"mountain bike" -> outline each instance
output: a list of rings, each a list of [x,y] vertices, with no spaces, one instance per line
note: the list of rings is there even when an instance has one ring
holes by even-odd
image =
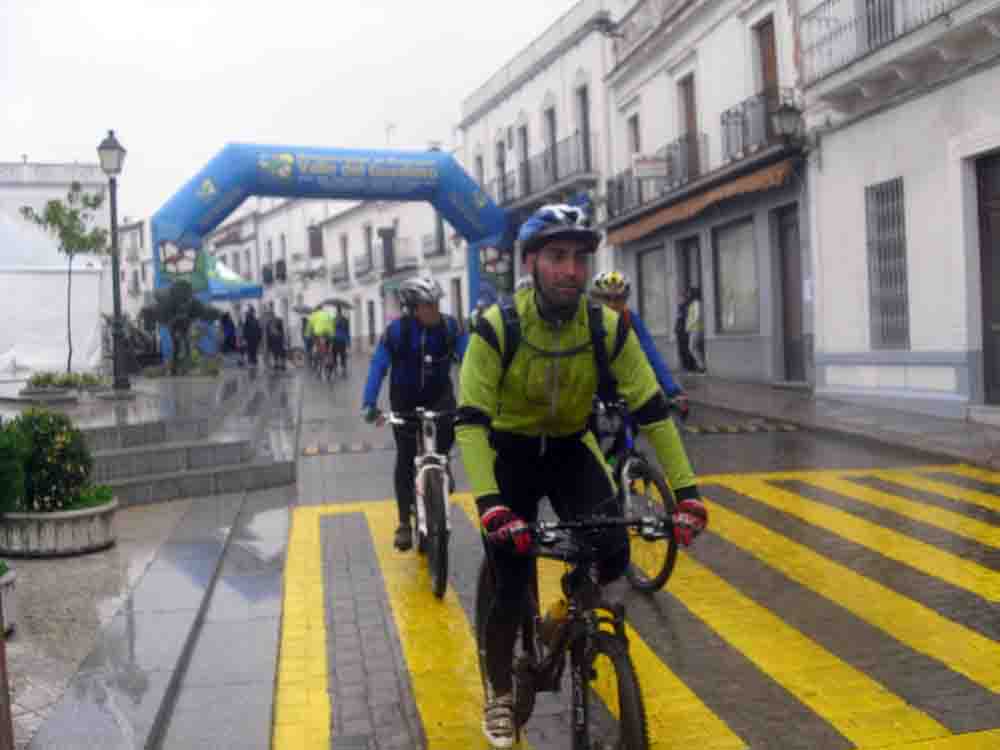
[[[559,692],[568,660],[570,668],[572,749],[615,748],[619,750],[648,750],[648,737],[645,710],[639,683],[629,653],[625,627],[624,604],[604,601],[594,567],[600,560],[599,548],[588,540],[610,528],[621,527],[659,533],[670,533],[670,519],[657,517],[629,518],[596,516],[588,519],[555,523],[542,521],[530,525],[535,556],[563,561],[570,566],[560,581],[567,604],[566,616],[554,627],[545,628],[539,609],[537,575],[529,588],[528,605],[518,629],[512,673],[516,740],[533,713],[537,692]],[[489,689],[486,683],[485,627],[496,589],[489,557],[481,565],[477,588],[475,621],[480,667],[485,694]]]
[[[417,428],[417,451],[415,459],[415,512],[410,514],[416,521],[416,546],[419,554],[426,556],[432,584],[432,592],[440,599],[446,591],[448,578],[448,555],[450,531],[450,496],[453,486],[449,465],[449,456],[440,452],[437,439],[438,420],[453,418],[453,411],[433,411],[420,407],[411,412],[388,412],[387,421],[396,426]]]
[[[660,519],[667,519],[676,511],[676,501],[664,476],[655,463],[648,458],[636,444],[636,425],[623,400],[608,404],[596,403],[597,416],[617,421],[618,427],[613,446],[606,455],[617,487],[620,507],[625,517],[649,516]],[[626,574],[634,589],[651,593],[662,588],[674,569],[679,546],[665,523],[658,526],[637,527],[630,529],[631,561]]]

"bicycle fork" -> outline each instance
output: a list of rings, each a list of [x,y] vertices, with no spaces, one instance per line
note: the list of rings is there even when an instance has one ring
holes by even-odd
[[[449,509],[452,486],[451,479],[444,467],[431,463],[420,465],[423,457],[419,457],[415,461],[416,467],[415,496],[417,531],[425,537],[428,535],[427,514],[424,489],[428,475],[433,472],[439,472],[442,477],[445,529],[450,534],[450,516]]]

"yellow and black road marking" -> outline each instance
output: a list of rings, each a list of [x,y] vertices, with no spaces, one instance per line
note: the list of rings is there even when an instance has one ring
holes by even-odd
[[[378,451],[386,451],[395,450],[395,444],[391,440],[377,445],[369,442],[347,443],[340,442],[332,443],[310,443],[303,448],[302,455],[306,457],[315,457],[319,456],[367,453]]]
[[[800,430],[797,425],[786,423],[775,423],[764,421],[749,421],[745,422],[712,424],[698,424],[684,425],[683,430],[688,433],[696,435],[701,435],[761,433],[793,432]]]
[[[686,424],[682,426],[684,432],[694,435],[728,435],[739,434],[792,432],[800,430],[798,426],[786,423],[775,423],[763,421],[750,421],[746,422],[709,424]],[[306,444],[302,450],[302,456],[307,457],[367,453],[379,451],[395,451],[395,444],[391,441],[375,443],[365,441],[356,443],[336,442],[314,442]]]
[[[649,600],[650,607],[679,608],[729,654],[721,661],[761,676],[848,747],[894,750],[983,750],[1000,747],[1000,645],[987,621],[1000,598],[1000,567],[993,552],[1000,547],[1000,493],[1000,473],[947,465],[887,470],[868,469],[796,471],[702,477],[711,519],[707,542],[734,551],[728,563],[715,556],[683,553],[666,591]],[[328,687],[330,675],[321,519],[338,514],[359,514],[367,525],[427,748],[447,750],[484,747],[479,727],[482,700],[472,619],[451,586],[441,601],[431,595],[426,565],[417,555],[396,552],[391,545],[397,510],[391,500],[298,507],[294,514],[288,551],[272,747],[276,750],[337,748],[337,727]],[[629,651],[643,689],[652,748],[699,747],[727,750],[758,747],[769,726],[758,695],[736,696],[742,687],[734,681],[729,700],[703,694],[707,682],[684,671],[706,646],[650,630],[640,618],[628,624]],[[562,565],[542,560],[538,571],[541,600],[557,596]],[[470,494],[455,495],[452,522],[472,533],[478,518]],[[838,624],[871,639],[872,654],[864,659],[837,640]],[[906,692],[916,672],[957,691],[954,696]],[[751,564],[784,585],[754,584],[734,571]],[[796,590],[807,596],[818,616],[795,621]],[[453,572],[472,564],[465,547],[453,545]],[[925,583],[924,590],[908,589],[900,582],[906,575]],[[919,499],[922,492],[940,498],[937,506]],[[560,744],[546,740],[529,746],[536,750]],[[878,564],[854,564],[860,554]],[[948,535],[940,545],[927,542],[936,535]],[[838,557],[832,550],[837,545],[849,547]],[[743,735],[757,731],[758,742]],[[891,641],[893,650],[876,648]]]

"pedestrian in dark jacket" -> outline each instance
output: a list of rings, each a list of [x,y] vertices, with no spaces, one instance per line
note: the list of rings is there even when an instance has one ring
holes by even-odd
[[[267,335],[268,347],[273,360],[273,369],[282,371],[286,369],[287,354],[285,342],[285,334],[283,320],[279,316],[273,315],[268,323],[267,330]]]
[[[260,344],[262,332],[253,307],[249,307],[246,316],[243,326],[243,337],[246,347],[249,364],[252,368],[257,366],[258,349]]]
[[[695,362],[689,350],[689,337],[686,326],[690,298],[687,290],[681,291],[681,298],[680,302],[677,306],[677,314],[675,318],[674,332],[676,337],[677,347],[680,363],[683,370],[689,372],[695,370]]]
[[[232,317],[228,312],[224,312],[221,317],[221,323],[223,336],[222,349],[223,353],[235,353],[238,351],[237,340],[237,329]]]

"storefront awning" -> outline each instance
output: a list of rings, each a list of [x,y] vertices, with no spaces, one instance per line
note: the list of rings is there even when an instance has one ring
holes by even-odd
[[[665,207],[609,232],[608,244],[619,246],[632,242],[675,223],[693,218],[709,207],[728,199],[749,193],[765,191],[783,186],[792,173],[793,159],[786,159],[686,199],[678,203]]]

